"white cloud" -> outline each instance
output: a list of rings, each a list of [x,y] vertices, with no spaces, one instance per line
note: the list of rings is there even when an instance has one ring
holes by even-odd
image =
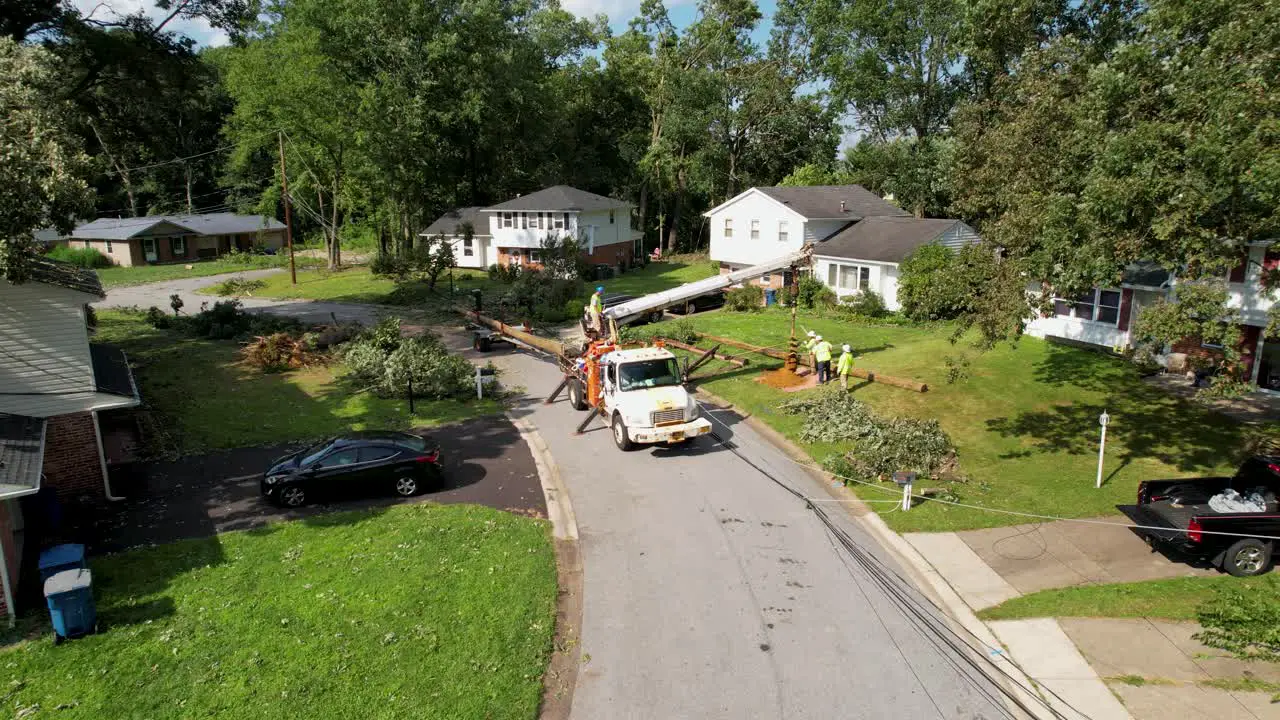
[[[137,13],[140,9],[148,17],[159,24],[169,13],[159,9],[152,3],[145,0],[72,0],[72,5],[83,15],[99,20],[110,21]],[[198,45],[212,47],[224,45],[230,41],[225,31],[214,28],[203,18],[175,18],[165,26],[164,31],[187,36],[196,41]]]

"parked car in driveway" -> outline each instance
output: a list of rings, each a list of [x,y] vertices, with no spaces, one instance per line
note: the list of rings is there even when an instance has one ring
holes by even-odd
[[[311,447],[277,460],[265,471],[261,484],[262,494],[271,502],[286,507],[297,507],[317,499],[356,495],[394,494],[405,497],[413,496],[430,487],[438,486],[442,478],[439,447],[430,440],[411,434],[392,431],[354,432],[328,439]]]
[[[667,308],[667,312],[678,314],[695,313],[723,307],[726,303],[725,294],[722,290],[699,296],[682,304],[678,304]]]
[[[1280,492],[1280,455],[1257,455],[1245,461],[1233,476],[1146,481],[1139,485],[1137,506],[1126,511],[1130,518],[1144,528],[1140,531],[1152,545],[1168,547],[1177,552],[1201,558],[1235,576],[1250,576],[1265,573],[1271,566],[1276,537],[1280,537],[1280,510],[1277,506],[1277,496]]]

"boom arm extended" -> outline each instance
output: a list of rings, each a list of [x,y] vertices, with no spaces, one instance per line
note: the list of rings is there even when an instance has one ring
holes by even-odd
[[[703,279],[667,290],[647,295],[607,309],[601,315],[618,324],[660,308],[665,308],[749,280],[755,279],[770,273],[782,271],[793,266],[808,266],[811,261],[812,245],[806,245],[802,249],[744,269]]]

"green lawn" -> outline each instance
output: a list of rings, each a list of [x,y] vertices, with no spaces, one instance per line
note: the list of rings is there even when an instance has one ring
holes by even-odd
[[[202,277],[220,274],[287,266],[287,257],[282,255],[272,256],[253,256],[248,263],[223,260],[211,260],[183,263],[102,268],[96,271],[103,285],[108,288],[187,278]],[[311,267],[323,262],[314,258],[297,258],[296,265],[300,267]]]
[[[16,717],[103,718],[535,718],[541,700],[541,679],[552,649],[557,588],[554,554],[545,522],[476,506],[420,504],[349,513],[338,513],[92,559],[100,634],[55,647],[48,632],[0,648],[6,679],[0,691],[4,706]]]
[[[357,390],[342,380],[340,364],[278,373],[265,373],[240,363],[238,342],[195,339],[151,327],[139,314],[100,310],[96,340],[120,345],[132,361],[143,402],[164,415],[174,449],[184,453],[314,438],[352,429],[379,428],[405,428],[436,425],[501,410],[498,401],[415,401],[415,414],[410,416],[407,399],[385,399]]]
[[[599,285],[604,285],[606,294],[626,294],[638,296],[669,289],[679,285],[703,279],[718,274],[718,264],[708,260],[705,255],[689,255],[687,256],[674,256],[667,261],[651,263],[642,269],[629,271],[609,280],[588,282],[588,291]]]
[[[1244,436],[1240,425],[1143,384],[1132,364],[1093,352],[1025,337],[1016,348],[1004,346],[983,354],[948,342],[951,331],[947,326],[907,327],[868,324],[801,315],[799,327],[818,331],[836,344],[850,343],[859,355],[856,366],[929,383],[930,391],[922,394],[874,383],[859,383],[854,393],[883,413],[938,419],[955,443],[968,483],[947,486],[964,503],[1057,516],[1084,517],[1114,513],[1116,504],[1133,502],[1139,480],[1228,470],[1235,465]],[[735,403],[794,439],[799,434],[801,419],[777,412],[778,404],[794,396],[755,382],[756,372],[736,372],[704,383],[708,390]],[[785,346],[790,315],[781,309],[754,313],[715,312],[692,316],[695,326],[702,331],[765,346]],[[885,520],[898,531],[952,530],[1015,524],[1026,519],[927,501],[907,512],[885,512]],[[1097,456],[1098,416],[1105,408],[1111,415],[1103,489],[1094,490]],[[949,385],[944,357],[964,351],[972,357],[968,378]],[[806,448],[817,461],[844,448],[819,445]],[[896,494],[863,487],[857,491],[869,499],[885,499]],[[751,368],[776,367],[779,363],[756,357]]]
[[[1009,600],[997,606],[980,611],[978,616],[990,620],[1001,620],[1040,617],[1106,617],[1111,618],[1144,617],[1196,621],[1196,608],[1214,597],[1217,590],[1228,587],[1275,595],[1280,592],[1280,581],[1274,574],[1255,578],[1215,577],[1191,577],[1118,584],[1091,585],[1041,591]]]

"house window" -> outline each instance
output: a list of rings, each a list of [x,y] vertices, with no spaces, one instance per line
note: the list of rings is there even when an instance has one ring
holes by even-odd
[[[472,238],[464,238],[463,242],[463,246],[464,256],[470,257],[474,255],[473,240]]]
[[[565,229],[567,222],[567,213],[553,213],[553,228],[559,230]]]
[[[503,212],[502,215],[502,228],[513,228],[514,224],[513,219],[513,214],[509,212]]]
[[[769,285],[771,282],[771,274],[763,274],[760,279],[760,284],[765,285]]]
[[[728,239],[733,237],[733,222],[732,218],[725,218],[723,222],[723,237]]]
[[[142,243],[144,254],[145,262],[156,262],[158,258],[157,251],[157,242],[155,238],[148,237],[142,239]]]
[[[105,240],[106,254],[112,254],[112,243],[110,239]]]
[[[828,286],[841,291],[855,292],[870,288],[870,268],[865,266],[834,264],[828,264]]]
[[[788,221],[779,221],[778,228],[777,238],[779,242],[787,242],[789,239],[789,226]]]
[[[614,224],[615,220],[615,215],[613,210],[609,210],[609,220],[610,224]]]
[[[1053,298],[1054,314],[1059,317],[1073,317],[1077,319],[1117,326],[1119,322],[1122,292],[1118,290],[1104,290],[1096,289],[1087,292],[1073,299]]]
[[[540,263],[540,252],[537,250],[529,250],[529,261],[532,263]]]
[[[520,215],[520,229],[529,229],[529,220],[528,213],[521,212]]]
[[[535,223],[534,227],[539,230],[546,229],[546,223],[544,219],[544,213],[539,211],[534,219]]]
[[[171,245],[171,252],[174,257],[186,257],[185,238],[183,237],[174,237],[170,239]]]
[[[752,219],[750,222],[750,240],[760,240],[760,223],[758,219]]]

